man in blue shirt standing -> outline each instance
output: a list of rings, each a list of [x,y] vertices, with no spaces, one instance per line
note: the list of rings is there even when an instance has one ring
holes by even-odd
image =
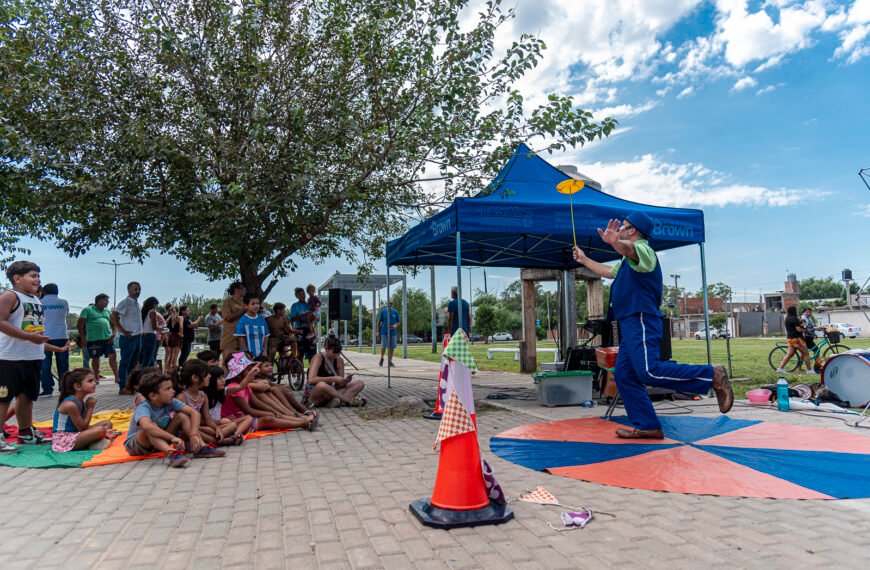
[[[451,288],[451,300],[448,305],[448,329],[452,337],[460,327],[467,335],[471,335],[470,326],[470,308],[468,302],[458,298],[458,291],[456,285]],[[460,302],[462,315],[461,326],[458,317],[459,306]]]
[[[638,211],[630,213],[621,224],[619,220],[610,220],[606,230],[597,229],[601,239],[624,257],[615,266],[609,266],[589,259],[581,249],[574,247],[574,259],[601,277],[614,279],[611,289],[611,310],[619,325],[620,345],[614,372],[614,378],[634,429],[617,428],[616,436],[627,439],[664,439],[664,433],[646,389],[647,385],[662,387],[684,392],[703,394],[713,388],[721,412],[726,413],[732,408],[734,396],[724,365],[691,365],[660,361],[660,349],[662,334],[662,315],[659,309],[662,301],[663,280],[661,268],[656,255],[646,240],[655,226],[647,214]]]
[[[42,299],[45,319],[45,335],[49,337],[47,344],[59,347],[64,347],[68,343],[67,318],[69,311],[68,302],[58,296],[59,290],[57,285],[53,283],[48,283],[43,288],[44,295]],[[52,353],[46,350],[41,371],[41,385],[42,389],[40,396],[52,396],[54,385],[54,379],[52,375]],[[69,352],[55,352],[58,380],[69,370]]]
[[[397,329],[399,325],[399,314],[397,310],[393,308],[393,304],[391,300],[389,303],[389,313],[386,307],[381,310],[378,319],[379,329],[381,340],[381,354],[379,366],[383,366],[384,360],[384,353],[389,346],[388,366],[394,366],[393,359],[394,350],[397,345]]]

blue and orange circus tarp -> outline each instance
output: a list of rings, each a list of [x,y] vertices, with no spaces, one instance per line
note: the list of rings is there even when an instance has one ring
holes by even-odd
[[[65,452],[61,453],[52,451],[50,444],[38,445],[18,445],[20,452],[13,454],[0,454],[0,466],[31,468],[82,468],[129,462],[163,457],[164,453],[156,453],[144,456],[129,456],[123,445],[132,415],[132,410],[107,410],[93,415],[92,422],[111,420],[114,428],[121,433],[108,448],[101,450],[86,450]],[[259,430],[245,435],[245,440],[254,439],[294,430],[286,429],[282,430]],[[10,435],[7,442],[17,444],[17,427],[7,425],[3,427]],[[34,422],[34,425],[50,437],[52,421]]]
[[[627,417],[577,419],[521,426],[496,435],[490,440],[491,451],[506,460],[533,469],[565,477],[620,487],[670,492],[727,496],[803,499],[834,499],[870,497],[870,437],[862,434],[781,423],[731,419],[724,416],[716,418],[661,417],[665,440],[626,440],[617,438],[614,431],[629,424]]]

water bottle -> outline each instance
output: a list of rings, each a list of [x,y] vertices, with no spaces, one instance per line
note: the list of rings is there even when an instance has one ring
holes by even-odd
[[[598,406],[598,402],[595,400],[588,400],[590,401],[583,402],[580,407],[588,408],[592,408]]]
[[[790,411],[789,394],[789,388],[787,380],[783,377],[780,377],[777,382],[777,399],[778,409],[781,411]]]

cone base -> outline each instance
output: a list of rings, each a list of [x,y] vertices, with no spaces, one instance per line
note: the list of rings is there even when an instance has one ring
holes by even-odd
[[[423,418],[426,419],[435,420],[439,420],[443,417],[441,413],[429,412],[431,413],[423,414]]]
[[[514,516],[512,510],[506,505],[502,505],[491,502],[481,509],[460,511],[443,509],[431,505],[428,498],[417,500],[410,504],[409,509],[420,521],[423,525],[448,530],[454,528],[501,524],[510,521]]]

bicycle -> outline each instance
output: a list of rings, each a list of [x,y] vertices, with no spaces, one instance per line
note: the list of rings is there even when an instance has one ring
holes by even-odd
[[[275,354],[273,361],[273,380],[280,384],[282,379],[286,376],[290,387],[294,390],[300,390],[304,387],[306,379],[304,365],[301,359],[291,352],[291,343],[287,342],[281,344]]]
[[[831,355],[836,354],[850,350],[848,346],[839,343],[840,334],[826,335],[812,348],[808,348],[809,355],[811,360],[817,361],[820,355],[826,360]],[[788,343],[778,342],[769,354],[768,360],[769,364],[773,370],[777,370],[786,354],[789,347]],[[786,372],[793,372],[802,364],[799,353],[796,353],[794,359],[787,363]]]

